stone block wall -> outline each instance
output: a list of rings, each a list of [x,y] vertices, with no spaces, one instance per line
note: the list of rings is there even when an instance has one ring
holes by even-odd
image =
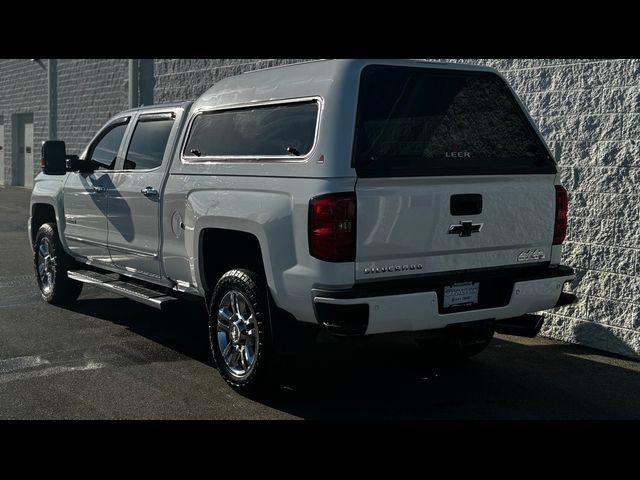
[[[128,108],[128,59],[100,59],[96,60],[58,60],[58,138],[67,142],[67,152],[73,154],[78,154],[111,116]]]

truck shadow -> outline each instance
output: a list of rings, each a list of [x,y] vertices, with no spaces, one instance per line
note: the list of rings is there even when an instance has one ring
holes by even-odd
[[[268,406],[308,419],[428,419],[432,420],[527,419],[640,419],[640,363],[580,346],[539,339],[527,344],[515,337],[497,336],[486,351],[467,361],[449,365],[428,363],[410,339],[377,339],[329,348],[300,360],[290,368],[285,388],[264,401]]]
[[[100,298],[83,298],[84,294],[72,307],[66,307],[75,312],[125,327],[117,336],[127,337],[127,347],[131,350],[140,349],[137,355],[132,351],[132,358],[136,358],[138,363],[146,363],[168,361],[177,361],[188,357],[213,367],[213,360],[209,349],[207,315],[203,305],[189,302],[174,302],[180,305],[168,311],[160,311],[128,299],[107,296],[103,298],[104,292],[99,292]],[[135,341],[143,337],[154,343]]]
[[[515,337],[497,336],[485,352],[461,364],[441,365],[428,362],[410,338],[398,337],[374,337],[352,341],[326,342],[316,345],[305,354],[287,358],[280,377],[282,387],[253,400],[272,408],[306,419],[431,419],[468,420],[491,419],[640,419],[640,363],[588,348],[544,339],[524,340]],[[133,348],[141,348],[148,362],[175,361],[191,358],[214,368],[207,339],[206,313],[201,305],[181,302],[175,311],[161,312],[125,299],[79,299],[72,310],[126,327],[127,335],[131,335]],[[148,342],[136,342],[136,334],[156,343],[150,354]]]
[[[109,223],[109,228],[114,229],[128,242],[134,241],[135,233],[135,227],[131,210],[127,201],[123,201],[122,196],[114,184],[112,178],[112,173],[108,170],[99,170],[92,173],[78,173],[81,185],[85,188],[85,193],[92,201],[94,206],[99,210]],[[94,192],[94,187],[104,187],[109,193],[111,203],[117,202],[117,208],[114,212],[113,205],[110,212],[107,208],[106,198],[104,194],[99,195]]]

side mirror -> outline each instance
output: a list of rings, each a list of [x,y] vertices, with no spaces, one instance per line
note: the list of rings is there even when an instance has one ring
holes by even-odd
[[[64,175],[66,172],[66,147],[64,141],[57,141],[51,140],[43,143],[42,148],[42,160],[41,164],[44,173],[48,175]]]
[[[77,155],[68,155],[67,158],[66,166],[68,171],[74,172],[76,171],[80,171],[82,167],[82,163],[86,163],[87,162],[82,162]]]
[[[124,169],[127,170],[134,170],[136,167],[137,163],[130,160],[126,159],[125,160],[124,165]]]

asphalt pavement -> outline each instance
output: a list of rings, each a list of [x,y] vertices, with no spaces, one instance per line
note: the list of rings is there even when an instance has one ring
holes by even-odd
[[[640,419],[640,362],[575,345],[544,338],[529,339],[498,335],[485,352],[460,365],[439,367],[427,362],[409,338],[389,337],[325,344],[291,362],[281,388],[261,400],[246,399],[232,391],[217,374],[208,348],[205,310],[196,304],[183,303],[178,312],[164,313],[86,285],[75,306],[65,309],[49,305],[40,299],[34,277],[26,230],[30,190],[17,187],[0,187],[0,419],[442,419],[446,420],[525,419]]]

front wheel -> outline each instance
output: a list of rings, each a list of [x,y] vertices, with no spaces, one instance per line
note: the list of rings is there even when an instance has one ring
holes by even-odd
[[[227,383],[238,392],[247,395],[256,394],[271,386],[275,356],[272,340],[265,282],[257,273],[243,269],[236,269],[227,272],[220,279],[215,288],[209,313],[209,337],[211,349],[220,374]]]
[[[34,247],[34,267],[37,281],[42,298],[49,303],[60,306],[69,305],[77,299],[81,292],[83,283],[68,278],[67,272],[73,264],[73,260],[64,250],[61,244],[55,223],[46,223],[41,225],[37,232]]]

